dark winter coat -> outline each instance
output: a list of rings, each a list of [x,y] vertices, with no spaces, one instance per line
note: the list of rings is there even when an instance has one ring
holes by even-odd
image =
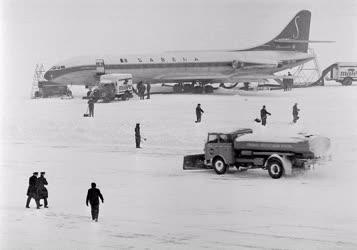
[[[37,185],[36,187],[37,181],[37,177],[35,176],[31,176],[29,179],[29,186],[27,191],[27,195],[35,198],[36,196],[37,198]]]
[[[37,190],[38,198],[41,199],[48,198],[48,191],[46,187],[44,186],[47,185],[48,185],[48,183],[45,177],[42,176],[37,179]]]
[[[136,126],[135,129],[135,136],[136,138],[140,138],[141,137],[140,132],[140,127]]]
[[[298,114],[300,110],[301,109],[298,109],[297,105],[294,105],[293,108],[293,116],[298,116]]]
[[[271,115],[271,113],[270,113],[264,108],[263,107],[260,111],[261,119],[264,119],[268,116],[266,115]]]
[[[89,109],[94,109],[94,100],[90,99],[88,102],[88,105]]]
[[[88,191],[86,200],[86,204],[88,205],[88,201],[91,205],[91,206],[95,206],[99,205],[99,197],[101,200],[103,204],[104,200],[104,199],[99,189],[95,188],[90,188]]]
[[[204,114],[204,112],[199,105],[198,107],[197,105],[196,110],[196,116],[199,117],[200,117],[203,112]]]

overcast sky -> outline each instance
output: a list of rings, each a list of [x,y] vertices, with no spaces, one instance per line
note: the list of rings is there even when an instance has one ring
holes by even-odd
[[[278,0],[252,0],[248,1],[238,0],[127,0],[97,1],[85,0],[74,1],[58,0],[1,0],[1,74],[3,87],[21,86],[22,90],[29,92],[36,63],[44,63],[47,69],[57,62],[76,56],[108,54],[152,53],[170,50],[205,49],[239,49],[266,42],[276,36],[297,12],[305,8],[312,12],[310,40],[335,40],[336,44],[312,44],[323,68],[336,61],[357,61],[357,0],[326,1],[298,0],[294,1]]]

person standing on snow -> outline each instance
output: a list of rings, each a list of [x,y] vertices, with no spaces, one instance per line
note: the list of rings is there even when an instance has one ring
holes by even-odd
[[[202,122],[201,121],[202,112],[203,114],[204,112],[201,108],[200,104],[198,104],[196,108],[196,121],[194,122],[198,123]]]
[[[271,115],[271,113],[269,113],[266,109],[265,105],[264,104],[261,110],[260,109],[261,122],[264,127],[266,124],[267,115]]]
[[[299,118],[299,115],[298,117],[300,109],[297,107],[297,103],[295,103],[293,107],[293,113],[292,111],[293,115],[293,123],[296,123]]]
[[[89,115],[90,117],[94,117],[94,99],[92,98],[91,97],[88,101],[88,105]]]
[[[294,82],[294,80],[291,73],[289,71],[288,73],[289,80],[288,83],[288,90],[291,90],[293,86]]]
[[[29,186],[27,192],[27,196],[28,196],[26,204],[26,208],[29,208],[29,205],[32,198],[35,200],[37,207],[37,209],[40,209],[40,206],[37,193],[37,180],[38,172],[34,172],[32,176],[29,179]]]
[[[135,129],[135,136],[136,148],[140,148],[141,137],[140,130],[140,125],[141,124],[137,123]]]
[[[147,83],[147,88],[146,86],[147,94],[147,99],[150,99],[150,91],[151,87],[150,83]]]
[[[99,209],[99,198],[101,199],[102,203],[104,203],[104,199],[99,189],[96,188],[96,183],[92,182],[94,183],[91,183],[91,188],[89,189],[88,190],[86,201],[86,205],[88,206],[88,202],[90,203],[91,207],[91,212],[92,220],[98,221]]]
[[[36,184],[37,186],[37,190],[38,200],[44,199],[44,207],[47,208],[48,208],[48,200],[47,202],[48,194],[48,189],[44,186],[49,184],[48,183],[45,177],[44,178],[45,172],[41,172]],[[42,206],[41,203],[40,206]]]

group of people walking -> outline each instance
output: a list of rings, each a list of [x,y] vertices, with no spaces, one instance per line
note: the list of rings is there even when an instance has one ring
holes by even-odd
[[[264,104],[262,108],[260,111],[260,115],[261,119],[255,119],[255,121],[260,122],[264,126],[266,126],[267,118],[268,114],[270,117],[271,113],[266,110],[266,106]],[[293,106],[292,112],[293,118],[293,123],[296,123],[298,121],[299,117],[299,113],[300,109],[296,106],[298,105],[296,102]]]
[[[48,200],[47,202],[48,195],[48,191],[45,186],[49,184],[44,176],[46,172],[41,172],[38,178],[38,172],[33,172],[33,175],[29,179],[29,186],[27,191],[27,195],[26,208],[30,208],[30,203],[33,198],[36,203],[36,208],[39,209],[43,206],[40,202],[43,198],[44,202],[44,207],[48,209]],[[96,183],[93,182],[90,189],[88,189],[86,200],[86,205],[90,204],[91,210],[92,220],[98,222],[99,208],[99,198],[104,204],[104,200],[103,196],[98,188],[96,188]]]
[[[45,177],[44,178],[45,172],[41,172],[39,178],[38,176],[38,172],[34,172],[32,176],[29,179],[29,186],[27,191],[27,195],[26,208],[30,208],[30,205],[31,199],[35,199],[37,210],[38,208],[39,210],[42,205],[41,203],[40,205],[40,200],[44,199],[44,207],[48,209],[48,200],[47,202],[48,195],[48,191],[46,187],[44,186],[48,185],[48,183]]]

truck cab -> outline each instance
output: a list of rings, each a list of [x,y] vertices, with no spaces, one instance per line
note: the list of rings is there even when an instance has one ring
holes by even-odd
[[[240,129],[230,133],[208,133],[207,139],[204,150],[205,154],[205,164],[211,166],[212,166],[214,162],[218,160],[222,160],[224,164],[231,165],[235,163],[235,159],[234,140],[238,137],[248,133],[252,133],[252,129]]]

